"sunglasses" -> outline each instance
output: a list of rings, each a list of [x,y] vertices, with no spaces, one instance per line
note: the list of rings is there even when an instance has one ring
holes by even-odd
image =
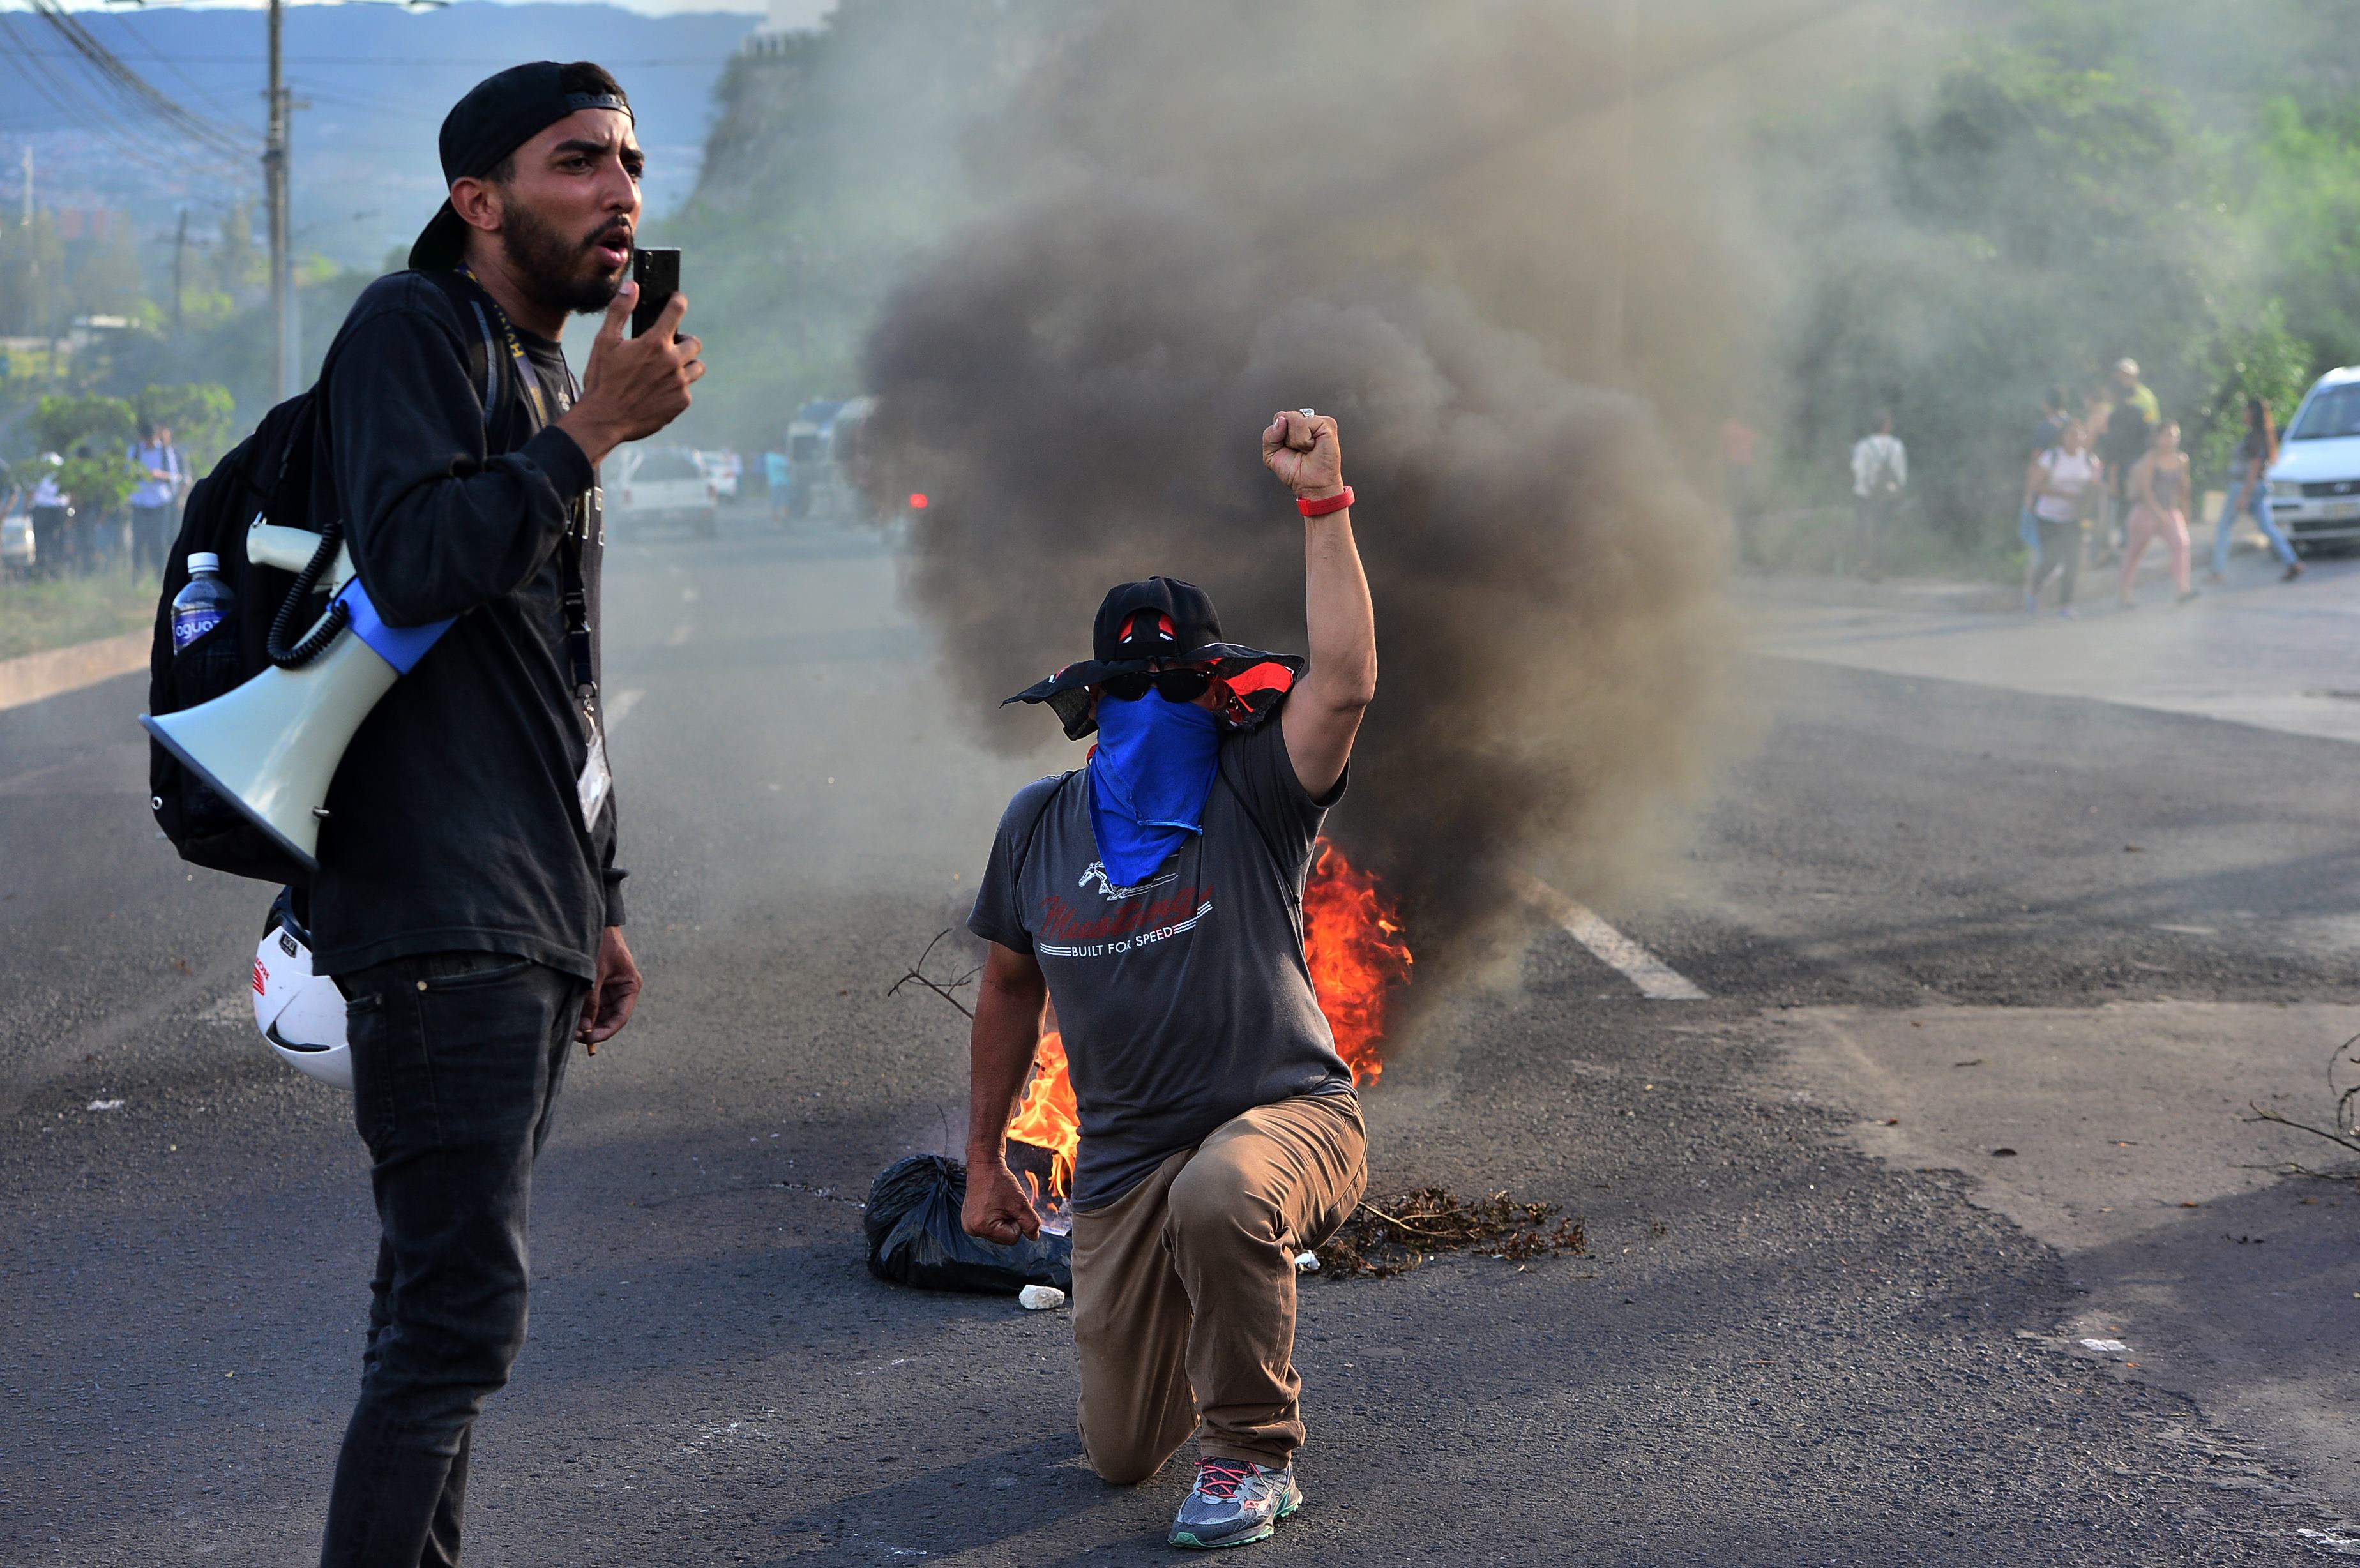
[[[1210,670],[1199,669],[1173,669],[1153,673],[1130,673],[1109,676],[1099,684],[1104,693],[1120,701],[1132,702],[1143,699],[1151,686],[1167,702],[1185,704],[1196,701],[1209,688],[1214,675]]]

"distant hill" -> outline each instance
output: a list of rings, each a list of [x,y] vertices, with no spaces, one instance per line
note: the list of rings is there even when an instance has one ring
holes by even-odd
[[[743,13],[684,12],[659,17],[605,5],[499,5],[474,1],[416,13],[382,5],[291,5],[286,13],[287,79],[304,108],[294,116],[295,223],[300,249],[370,268],[417,232],[442,196],[434,135],[448,106],[485,74],[524,59],[594,59],[609,67],[631,93],[649,160],[648,208],[660,216],[694,190],[716,83],[728,58],[762,18]],[[14,213],[20,199],[22,147],[33,148],[36,200],[44,207],[128,211],[153,270],[180,206],[190,208],[191,234],[211,235],[224,208],[260,193],[259,163],[202,168],[156,125],[120,121],[95,109],[96,98],[61,40],[33,15],[0,14],[0,212]],[[161,8],[126,13],[76,12],[77,21],[158,87],[198,113],[261,141],[265,19],[260,10]]]

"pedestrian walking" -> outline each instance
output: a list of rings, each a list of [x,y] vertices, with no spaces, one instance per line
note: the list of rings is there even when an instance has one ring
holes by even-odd
[[[2150,447],[2161,416],[2157,397],[2141,380],[2137,361],[2125,356],[2114,367],[2111,408],[2104,425],[2092,427],[2092,443],[2107,474],[2100,523],[2105,550],[2101,562],[2113,561],[2122,544],[2131,502],[2127,490],[2128,474]]]
[[[161,573],[167,554],[178,532],[179,511],[187,476],[182,458],[174,444],[169,427],[151,423],[126,455],[142,477],[131,495],[132,521],[131,563],[134,573]]]
[[[778,451],[766,451],[763,455],[766,486],[771,522],[782,526],[788,521],[790,464],[787,455]]]
[[[59,577],[75,570],[78,558],[77,541],[72,525],[74,508],[71,498],[60,483],[63,459],[57,452],[48,452],[39,459],[38,476],[33,485],[28,507],[35,544],[37,573],[45,577]]]
[[[2073,618],[2072,602],[2081,554],[2081,524],[2102,491],[2103,465],[2087,449],[2087,430],[2079,420],[2069,420],[2060,433],[2058,446],[2034,459],[2027,478],[2039,534],[2039,568],[2027,587],[2026,613],[2038,613],[2039,593],[2050,572],[2061,573],[2058,611],[2063,618]]]
[[[1872,581],[1881,578],[1883,545],[1908,481],[1906,445],[1893,433],[1893,418],[1889,411],[1878,411],[1871,432],[1853,446],[1851,458],[1854,499],[1854,537],[1861,574]]]
[[[2035,424],[2027,461],[2037,463],[2040,456],[2057,446],[2066,423],[2070,420],[2064,389],[2052,386],[2044,395],[2040,416]],[[2033,482],[2028,470],[2020,504],[2018,524],[2019,539],[2027,550],[2026,589],[2027,602],[2033,597],[2035,583],[2040,579],[2043,558],[2038,517],[2034,509]]]
[[[2180,445],[2180,430],[2176,421],[2166,421],[2158,427],[2153,445],[2135,466],[2126,486],[2132,502],[2119,588],[2120,602],[2125,608],[2135,608],[2134,578],[2148,543],[2161,537],[2169,555],[2178,600],[2183,604],[2197,596],[2190,583],[2190,546],[2184,505],[2189,487],[2189,463]]]
[[[346,996],[355,1122],[368,1150],[380,1234],[359,1396],[344,1438],[325,1527],[322,1568],[405,1568],[457,1563],[475,1421],[525,1344],[532,1177],[575,1042],[595,1049],[630,1021],[641,983],[623,931],[623,878],[598,694],[598,615],[603,545],[596,465],[623,441],[654,435],[687,408],[701,344],[675,332],[686,305],[677,295],[644,335],[628,337],[642,162],[628,97],[601,67],[541,61],[500,71],[469,92],[442,122],[439,142],[449,198],[410,251],[410,267],[364,289],[328,351],[316,394],[325,454],[314,482],[312,515],[337,518],[377,614],[398,627],[449,623],[430,654],[384,695],[343,755],[310,890],[313,963]],[[570,314],[605,311],[578,388],[558,342]]]
[[[2245,403],[2245,431],[2232,459],[2225,496],[2216,528],[2208,582],[2223,583],[2236,517],[2242,513],[2250,514],[2283,567],[2281,581],[2290,583],[2301,576],[2306,569],[2290,542],[2273,522],[2266,474],[2278,455],[2273,418],[2266,400],[2253,396]]]
[[[1317,1246],[1350,1214],[1367,1183],[1361,1109],[1308,977],[1299,902],[1319,825],[1336,800],[1377,671],[1372,607],[1352,533],[1335,420],[1286,410],[1263,433],[1263,461],[1293,492],[1305,522],[1309,663],[1221,642],[1217,612],[1202,589],[1162,576],[1114,587],[1098,609],[1092,659],[1067,667],[1011,700],[1051,703],[1071,737],[1099,736],[1085,768],[1020,790],[1001,821],[968,927],[989,944],[974,1028],[966,1229],[1002,1244],[1038,1231],[1039,1216],[1005,1163],[1006,1126],[1032,1064],[1044,1001],[1054,999],[1076,1094],[1081,1138],[1073,1177],[1073,1288],[1081,1445],[1106,1481],[1131,1486],[1150,1477],[1194,1432],[1199,1448],[1194,1484],[1168,1534],[1174,1545],[1209,1549],[1262,1540],[1303,1500],[1293,1457],[1306,1437],[1292,1357],[1296,1312],[1295,1254]]]

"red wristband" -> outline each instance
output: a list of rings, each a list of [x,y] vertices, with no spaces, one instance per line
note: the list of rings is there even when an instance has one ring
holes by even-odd
[[[1320,517],[1348,508],[1354,504],[1354,491],[1347,485],[1338,495],[1319,499],[1298,499],[1298,511],[1306,518]]]

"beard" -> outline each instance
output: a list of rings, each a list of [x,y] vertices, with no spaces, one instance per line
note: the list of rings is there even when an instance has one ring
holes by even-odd
[[[581,314],[603,311],[616,298],[628,267],[608,276],[592,260],[591,245],[597,238],[614,233],[613,223],[603,224],[593,235],[578,241],[568,238],[530,208],[512,202],[506,210],[499,235],[502,250],[515,278],[541,304],[554,310]]]

